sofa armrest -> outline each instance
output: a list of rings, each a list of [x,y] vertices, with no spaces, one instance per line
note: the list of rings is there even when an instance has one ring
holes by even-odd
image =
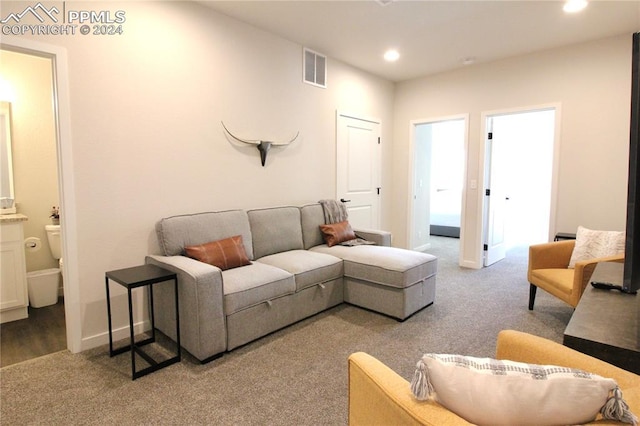
[[[146,263],[159,266],[177,273],[178,277],[178,283],[181,345],[190,353],[201,361],[207,361],[226,350],[226,333],[224,309],[222,274],[220,268],[183,256],[164,256],[150,255],[145,258]],[[154,290],[154,309],[156,313],[156,326],[163,332],[171,337],[175,338],[175,320],[172,309],[166,309],[174,303],[173,292],[169,290],[163,291],[162,287],[158,287],[158,291]]]
[[[362,425],[469,425],[466,421],[433,401],[419,401],[412,395],[409,382],[374,357],[362,352],[351,354],[348,361],[349,377],[349,426]]]
[[[391,246],[391,233],[387,231],[376,230],[364,229],[354,229],[355,234],[360,238],[364,239],[368,241],[372,241],[376,243],[376,245],[383,246]]]

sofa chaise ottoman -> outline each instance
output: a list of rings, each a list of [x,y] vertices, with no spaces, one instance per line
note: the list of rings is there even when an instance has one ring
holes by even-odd
[[[338,245],[327,247],[319,226],[325,223],[321,204],[311,204],[300,207],[291,206],[246,210],[234,210],[175,216],[160,220],[155,226],[162,254],[147,255],[146,261],[178,273],[181,344],[185,350],[202,362],[207,362],[228,351],[315,314],[345,302],[403,320],[434,302],[437,259],[431,255],[398,248],[390,247],[391,236],[388,232],[372,230],[356,230],[358,236],[377,243],[350,247]],[[223,240],[227,245],[231,239],[247,258],[241,266],[224,269],[187,256],[187,250]],[[170,286],[156,286],[153,299],[157,328],[171,338],[176,339],[172,291]]]

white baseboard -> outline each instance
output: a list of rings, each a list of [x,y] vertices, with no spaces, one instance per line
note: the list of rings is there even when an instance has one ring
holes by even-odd
[[[421,252],[427,250],[431,248],[431,243],[427,243],[425,244],[424,244],[414,248],[413,251],[417,251]]]
[[[82,338],[80,351],[84,351],[90,349],[104,345],[109,345],[109,340],[108,331],[91,336]],[[123,339],[129,339],[130,335],[130,328],[127,326],[123,326],[112,331],[113,343]],[[134,334],[138,334],[150,330],[151,326],[149,319],[134,324]]]
[[[481,264],[476,263],[478,262],[467,260],[463,260],[460,266],[473,269],[482,269],[483,265]]]
[[[0,323],[2,323],[14,321],[28,318],[28,307],[24,306],[22,307],[16,308],[0,312]]]

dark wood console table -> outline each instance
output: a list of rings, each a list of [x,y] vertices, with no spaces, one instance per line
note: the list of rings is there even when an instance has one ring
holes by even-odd
[[[638,319],[640,304],[640,295],[625,294],[617,290],[606,290],[596,289],[588,285],[564,333],[564,345],[600,359],[640,375],[640,343],[638,333]],[[598,264],[595,269],[590,281],[606,282],[621,285],[623,276],[623,263],[604,262]]]

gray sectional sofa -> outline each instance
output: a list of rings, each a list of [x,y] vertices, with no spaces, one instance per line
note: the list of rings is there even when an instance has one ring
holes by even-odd
[[[437,259],[428,254],[390,247],[391,234],[383,231],[355,230],[359,237],[376,242],[376,245],[338,246],[327,247],[319,226],[325,223],[321,204],[311,204],[300,207],[279,207],[262,209],[221,211],[169,217],[158,221],[156,228],[162,255],[148,255],[145,261],[178,273],[181,343],[183,348],[204,363],[224,353],[312,315],[345,302],[402,320],[434,302]],[[185,247],[228,238],[241,234],[250,265],[224,270],[185,256]],[[160,285],[154,288],[155,327],[175,340],[175,312],[172,286]]]

